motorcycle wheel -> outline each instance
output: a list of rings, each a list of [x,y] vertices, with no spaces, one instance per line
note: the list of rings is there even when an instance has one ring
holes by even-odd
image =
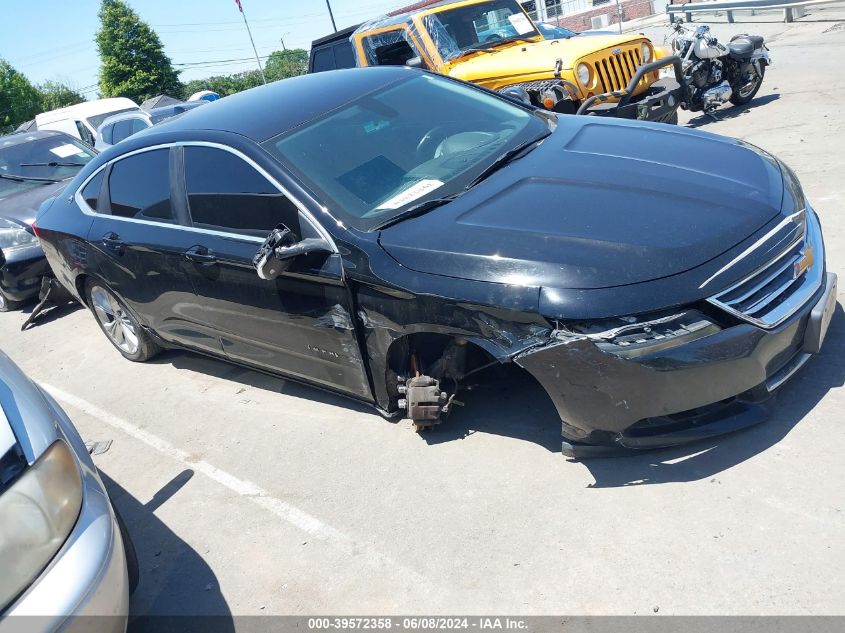
[[[740,90],[734,91],[730,98],[730,102],[735,105],[743,105],[748,103],[755,97],[761,86],[765,73],[765,64],[761,63],[760,68],[761,76],[753,83]]]

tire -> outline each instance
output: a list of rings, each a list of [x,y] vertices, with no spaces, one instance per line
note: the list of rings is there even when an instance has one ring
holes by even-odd
[[[109,289],[103,284],[89,279],[86,283],[85,290],[86,301],[101,329],[108,339],[125,358],[134,362],[145,362],[162,350],[140,325],[121,300]]]
[[[134,593],[138,585],[140,577],[140,570],[136,551],[123,519],[117,510],[113,505],[113,509],[117,525],[120,533],[125,555],[127,567],[128,583],[128,591],[130,596]]]
[[[747,104],[754,98],[762,85],[763,80],[765,76],[765,71],[766,65],[761,62],[760,67],[761,75],[753,89],[748,93],[744,95],[740,95],[739,91],[734,91],[730,99],[731,103],[738,106]]]
[[[8,312],[16,310],[23,306],[24,302],[19,301],[15,301],[7,298],[1,291],[0,293],[0,312]]]

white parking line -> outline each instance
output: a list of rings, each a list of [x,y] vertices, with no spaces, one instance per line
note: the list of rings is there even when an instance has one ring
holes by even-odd
[[[148,446],[178,462],[206,476],[313,537],[341,550],[358,562],[363,562],[382,570],[387,567],[428,591],[431,596],[440,591],[432,582],[418,573],[405,567],[367,545],[357,542],[350,536],[303,510],[281,499],[274,497],[256,483],[235,476],[205,461],[192,458],[190,454],[167,441],[81,398],[54,386],[41,382],[40,386],[57,400],[74,408],[142,442]]]

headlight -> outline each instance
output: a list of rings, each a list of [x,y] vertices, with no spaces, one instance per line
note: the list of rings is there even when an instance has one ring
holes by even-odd
[[[577,68],[577,72],[578,78],[581,84],[586,87],[589,86],[590,81],[591,77],[591,71],[589,66],[585,63],[580,63]]]
[[[600,350],[625,358],[634,358],[669,349],[719,332],[721,328],[713,321],[697,310],[686,310],[657,315],[653,314],[618,318],[588,323],[573,324],[568,326],[569,331],[587,335]]]
[[[56,442],[6,490],[0,496],[0,596],[0,610],[29,586],[38,576],[65,542],[79,516],[82,500],[82,481],[75,459],[67,445],[61,440]]]
[[[648,44],[644,43],[641,46],[641,52],[643,63],[647,63],[651,61],[652,53],[651,47]]]
[[[11,250],[17,248],[31,245],[37,243],[37,238],[26,230],[23,226],[14,222],[0,218],[0,249],[5,250]]]

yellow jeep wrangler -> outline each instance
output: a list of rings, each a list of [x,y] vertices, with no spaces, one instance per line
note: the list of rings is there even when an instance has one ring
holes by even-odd
[[[459,79],[472,82],[533,105],[563,113],[596,114],[675,123],[681,98],[682,75],[679,60],[673,56],[657,60],[658,52],[649,39],[641,35],[581,35],[568,39],[545,40],[517,0],[455,0],[435,2],[420,2],[402,11],[363,24],[350,36],[358,66],[406,65],[424,68]],[[659,78],[659,68],[674,65],[676,78]]]

